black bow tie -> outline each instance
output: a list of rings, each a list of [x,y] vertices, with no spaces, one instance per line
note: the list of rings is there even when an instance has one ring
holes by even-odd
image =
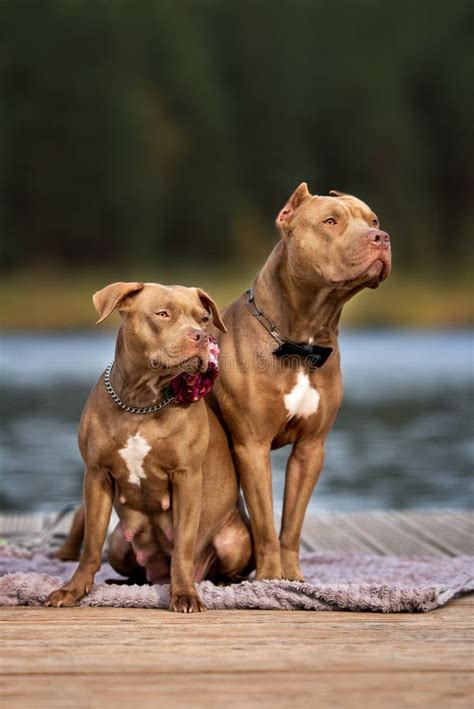
[[[309,368],[318,368],[324,365],[334,348],[302,343],[297,343],[289,341],[284,341],[273,353],[276,357],[295,356],[302,357]]]

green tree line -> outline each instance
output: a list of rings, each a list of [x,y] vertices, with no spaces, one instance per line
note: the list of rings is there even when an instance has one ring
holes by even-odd
[[[211,263],[253,258],[274,242],[273,219],[294,186],[306,179],[312,192],[325,194],[332,188],[356,194],[371,203],[392,235],[397,263],[411,270],[463,265],[474,222],[472,194],[474,105],[472,100],[474,7],[472,0],[271,0],[4,0],[0,4],[0,221],[3,268],[17,269],[46,263],[63,266],[157,262]]]

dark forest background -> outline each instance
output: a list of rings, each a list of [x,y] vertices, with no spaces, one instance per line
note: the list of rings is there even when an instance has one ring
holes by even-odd
[[[129,0],[4,0],[0,4],[1,137],[0,152],[0,228],[4,276],[44,267],[76,273],[96,267],[180,266],[254,269],[274,242],[273,219],[291,191],[304,179],[313,193],[326,193],[332,188],[356,194],[372,205],[393,237],[395,272],[442,278],[448,272],[463,280],[472,254],[474,153],[473,149],[474,3],[470,0],[398,0],[253,0]]]

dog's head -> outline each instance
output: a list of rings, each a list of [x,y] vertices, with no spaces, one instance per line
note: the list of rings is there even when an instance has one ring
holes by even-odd
[[[355,197],[332,190],[328,196],[314,196],[309,193],[306,183],[302,183],[295,191],[278,215],[276,225],[287,246],[289,265],[296,276],[306,281],[315,280],[334,288],[350,291],[364,286],[375,288],[388,277],[391,269],[391,251],[389,235],[380,229],[378,217],[367,204]]]
[[[165,286],[153,283],[119,282],[110,284],[94,294],[93,303],[99,315],[99,324],[116,309],[122,317],[122,342],[128,358],[140,368],[149,368],[153,370],[167,370],[170,374],[179,373],[183,371],[190,373],[207,370],[209,359],[209,341],[207,329],[212,317],[215,326],[225,333],[226,329],[214,300],[203,289],[178,286]]]

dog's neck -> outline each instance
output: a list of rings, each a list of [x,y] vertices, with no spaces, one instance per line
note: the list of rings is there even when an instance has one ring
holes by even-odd
[[[339,292],[329,286],[313,282],[304,281],[291,272],[289,268],[285,244],[281,240],[273,250],[254,282],[255,297],[259,308],[287,339],[297,342],[310,342],[321,345],[329,344],[333,346],[337,340],[340,318],[343,306],[350,296]]]
[[[110,379],[113,388],[124,402],[131,406],[141,407],[152,406],[164,398],[166,388],[176,375],[176,371],[167,369],[153,370],[145,364],[134,361],[133,357],[128,353],[122,330],[118,332],[115,354],[115,360]]]

